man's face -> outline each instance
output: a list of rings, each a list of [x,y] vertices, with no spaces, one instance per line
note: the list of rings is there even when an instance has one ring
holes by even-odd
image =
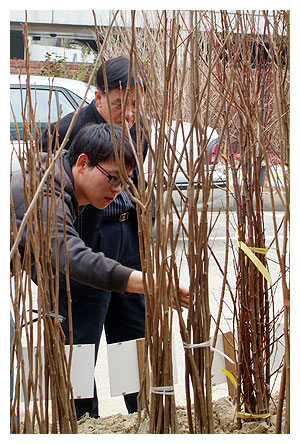
[[[110,122],[110,116],[108,100],[110,102],[113,123],[120,126],[122,125],[122,106],[125,101],[126,89],[114,89],[105,94],[97,90],[95,94],[96,107],[99,113],[103,118],[106,122]],[[135,122],[136,91],[136,87],[132,86],[129,90],[126,102],[124,113],[124,117],[128,124],[130,129]]]
[[[75,184],[75,192],[79,205],[91,204],[98,209],[103,209],[113,201],[122,190],[122,184],[113,185],[113,181],[114,179],[109,182],[110,176],[114,176],[114,178],[120,178],[119,170],[115,161],[113,160],[99,163],[101,171],[96,167],[92,167],[88,166],[88,159],[86,155],[82,154],[79,158],[75,167],[76,173],[73,172],[74,178],[76,177]],[[129,176],[133,171],[128,169],[127,172]]]

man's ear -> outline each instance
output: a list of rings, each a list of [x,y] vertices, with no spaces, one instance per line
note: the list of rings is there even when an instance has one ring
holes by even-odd
[[[101,93],[98,88],[97,90],[96,88],[95,94],[95,98],[96,102],[99,101],[101,101]]]
[[[98,111],[99,113],[102,107],[103,93],[100,92],[98,88],[95,92],[95,104]]]
[[[82,173],[84,170],[88,165],[89,158],[88,157],[85,153],[81,153],[78,157],[76,163],[76,167],[79,173]]]

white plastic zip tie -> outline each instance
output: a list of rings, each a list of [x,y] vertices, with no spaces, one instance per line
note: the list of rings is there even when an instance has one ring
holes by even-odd
[[[211,350],[219,354],[233,364],[235,364],[233,360],[228,356],[224,353],[217,349],[211,346],[211,343],[209,339],[208,341],[198,344],[190,344],[183,342],[183,346],[188,349],[191,348],[199,348],[210,347]]]
[[[185,348],[199,348],[210,347],[210,340],[207,341],[202,343],[196,344],[190,344],[183,342],[184,349]]]
[[[166,386],[162,387],[151,387],[150,389],[151,393],[158,394],[173,395],[174,393],[174,386]]]

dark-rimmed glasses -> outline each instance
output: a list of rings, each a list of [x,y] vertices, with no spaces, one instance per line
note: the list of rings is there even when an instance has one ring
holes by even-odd
[[[108,179],[108,182],[113,186],[118,186],[123,183],[122,182],[120,178],[121,177],[114,176],[112,175],[101,166],[102,165],[97,164],[96,167],[99,171],[103,173]]]

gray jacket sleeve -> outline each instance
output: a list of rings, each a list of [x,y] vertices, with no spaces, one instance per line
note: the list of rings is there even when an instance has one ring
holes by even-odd
[[[67,250],[66,250],[64,237],[64,225],[62,212],[58,212],[57,217],[58,246],[59,252],[59,268],[61,272],[66,273],[66,252],[67,251],[69,266],[69,275],[71,279],[87,285],[106,290],[111,290],[124,293],[128,278],[133,269],[123,266],[116,261],[108,258],[101,252],[94,253],[84,242],[79,236],[74,227],[71,215],[66,210],[66,240]],[[57,242],[54,229],[53,229],[53,236],[51,241],[52,245],[52,264],[55,268]]]
[[[68,259],[70,279],[74,280],[87,285],[106,290],[111,290],[123,293],[125,289],[129,276],[133,269],[123,266],[119,263],[111,259],[105,257],[103,253],[99,252],[95,253],[89,248],[79,236],[74,226],[74,211],[72,212],[72,198],[67,193],[65,196],[65,218],[64,216],[60,194],[60,188],[56,192],[56,200],[57,204],[55,217],[52,209],[52,220],[50,224],[52,230],[51,241],[51,250],[52,248],[51,260],[52,266],[55,273],[58,258],[59,271],[65,274],[67,265],[66,255]],[[25,213],[23,193],[23,179],[21,174],[17,173],[13,177],[12,190],[17,226],[19,228]],[[25,227],[19,247],[23,252],[27,241],[27,230]],[[46,224],[48,211],[45,197],[44,202],[44,219]]]

